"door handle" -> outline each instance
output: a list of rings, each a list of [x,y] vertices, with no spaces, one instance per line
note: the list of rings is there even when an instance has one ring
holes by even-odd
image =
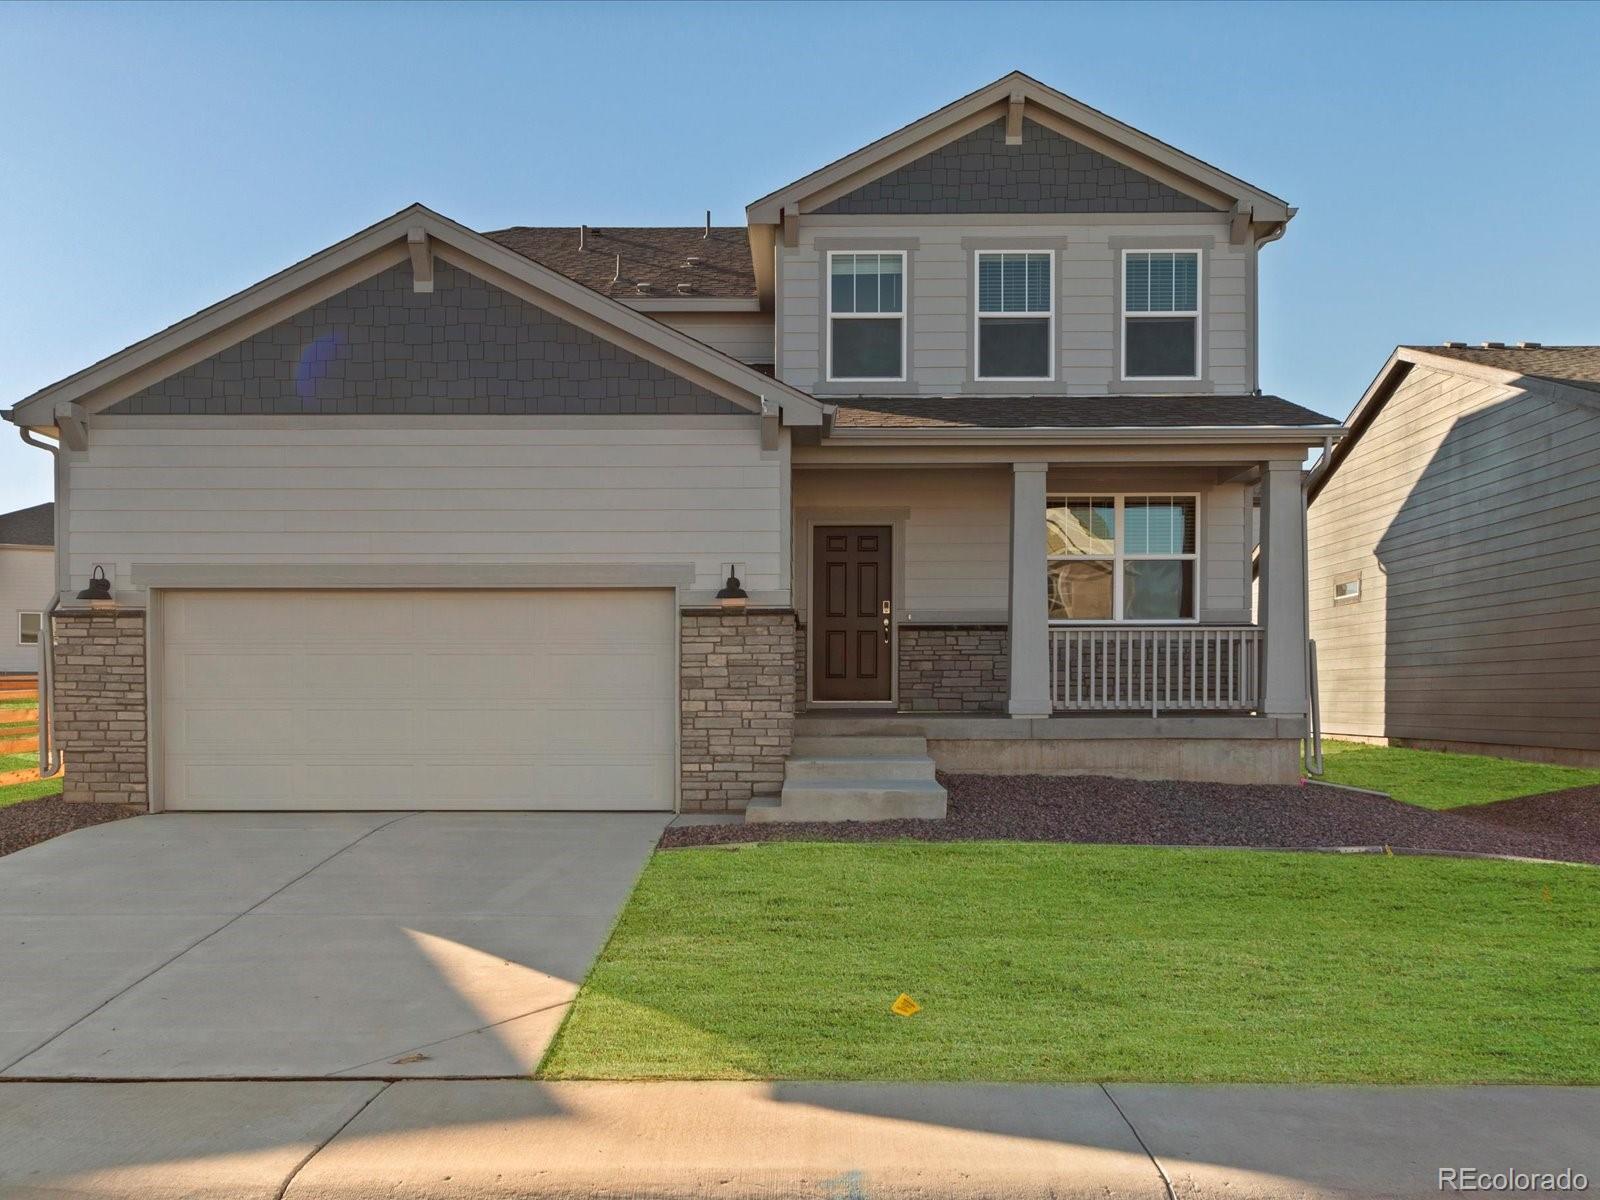
[[[888,644],[891,639],[891,615],[892,609],[890,600],[884,600],[881,605],[882,619],[882,628],[884,644]]]

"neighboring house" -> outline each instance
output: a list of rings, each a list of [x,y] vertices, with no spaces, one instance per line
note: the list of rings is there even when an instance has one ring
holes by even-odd
[[[0,515],[0,673],[34,674],[38,669],[42,614],[54,591],[54,504],[46,503]]]
[[[1257,254],[1294,216],[1284,201],[1016,73],[752,203],[743,228],[517,228],[481,234],[416,205],[14,406],[9,420],[60,440],[59,731],[78,796],[148,798],[165,808],[745,808],[753,798],[863,771],[834,757],[875,751],[838,733],[908,733],[948,770],[1079,771],[1240,780],[1294,780],[1307,708],[1300,463],[1340,426],[1257,387]],[[895,760],[917,788],[842,789],[832,813],[930,812],[931,768]],[[1250,617],[1250,495],[1262,486],[1265,620]],[[115,595],[99,609],[76,598],[100,565]]]
[[[1311,629],[1318,651],[1323,730],[1415,745],[1600,766],[1600,346],[1451,345],[1398,347],[1351,414],[1349,436],[1311,474],[1309,517]]]

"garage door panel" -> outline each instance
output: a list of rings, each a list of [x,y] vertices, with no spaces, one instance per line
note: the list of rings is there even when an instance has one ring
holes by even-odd
[[[525,709],[483,708],[440,708],[431,715],[427,734],[436,744],[464,752],[483,755],[504,753],[507,746],[523,754],[538,749],[538,730],[530,727]]]
[[[539,808],[671,809],[674,796],[676,724],[675,616],[670,591],[170,592],[163,599],[159,726],[163,800],[168,808],[301,809]]]
[[[674,664],[654,649],[620,649],[613,647],[596,647],[589,650],[566,648],[551,651],[545,664],[546,677],[543,682],[542,694],[553,697],[579,695],[607,699],[630,700],[644,699],[654,703],[671,694]]]
[[[536,652],[508,646],[499,650],[470,653],[443,650],[425,655],[419,665],[419,678],[430,694],[442,700],[472,699],[522,701],[534,698],[536,694]]]
[[[248,652],[217,647],[179,650],[171,647],[163,657],[163,675],[180,694],[197,699],[282,695],[288,697],[297,694],[296,657],[286,654],[275,654],[269,649]]]
[[[170,750],[190,755],[213,753],[223,748],[235,753],[244,750],[254,754],[271,754],[283,745],[294,743],[301,732],[294,709],[264,706],[217,708],[167,703],[162,709],[162,729]]]

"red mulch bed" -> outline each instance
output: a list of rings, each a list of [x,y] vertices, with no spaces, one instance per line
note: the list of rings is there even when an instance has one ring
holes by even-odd
[[[1431,811],[1384,798],[1329,787],[1225,785],[1080,776],[939,775],[950,796],[947,819],[874,822],[686,825],[667,829],[660,844],[665,848],[774,840],[874,841],[909,839],[929,841],[1000,840],[1293,849],[1383,846],[1404,850],[1510,855],[1600,864],[1600,840],[1584,840],[1565,830],[1540,825],[1536,818],[1478,819],[1484,808],[1513,812],[1508,806],[1579,795],[1579,791],[1454,811]],[[1582,789],[1598,809],[1600,789]]]
[[[97,803],[67,802],[58,795],[18,803],[0,808],[0,855],[5,855],[71,831],[136,815],[138,811],[131,807]]]

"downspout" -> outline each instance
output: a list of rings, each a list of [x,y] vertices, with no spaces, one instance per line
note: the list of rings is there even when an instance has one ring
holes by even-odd
[[[1320,722],[1320,702],[1316,643],[1310,636],[1309,526],[1309,495],[1312,473],[1308,471],[1302,481],[1302,564],[1304,623],[1307,639],[1307,668],[1308,726],[1304,756],[1307,775],[1321,777],[1324,771]],[[1331,454],[1332,438],[1324,438],[1322,462]]]
[[[53,691],[54,655],[53,618],[59,603],[60,593],[57,585],[41,617],[38,726],[38,749],[39,773],[41,778],[52,778],[61,768],[61,757],[53,741]],[[58,454],[58,447],[39,439],[26,427],[19,427],[19,434],[25,444],[44,450],[56,458]],[[55,518],[59,522],[61,515],[58,507]],[[59,545],[60,540],[57,536],[54,541]]]

